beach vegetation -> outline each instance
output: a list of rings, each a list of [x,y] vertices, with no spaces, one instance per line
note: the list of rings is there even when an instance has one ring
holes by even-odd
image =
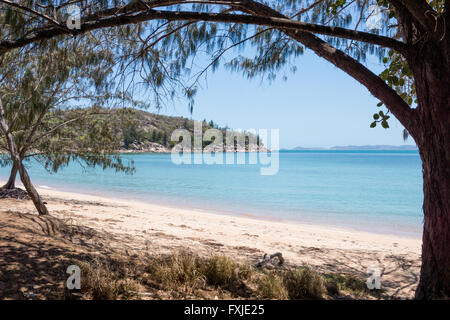
[[[351,299],[371,296],[371,292],[366,289],[364,280],[351,276],[330,273],[321,274],[309,266],[302,266],[271,270],[256,268],[247,263],[238,262],[232,258],[222,255],[215,255],[208,257],[203,257],[191,252],[183,250],[172,254],[148,257],[143,260],[145,264],[139,264],[131,268],[125,264],[106,260],[102,262],[95,260],[89,262],[83,261],[75,262],[80,266],[83,277],[83,284],[81,292],[85,298],[96,299],[134,299],[139,297],[139,290],[154,292],[152,296],[162,296],[166,298],[198,298],[208,292],[230,298],[251,298],[275,300],[310,300],[344,298]]]
[[[137,297],[136,295],[139,290],[139,286],[136,280],[126,277],[124,273],[113,269],[113,264],[96,259],[89,262],[85,261],[74,261],[74,263],[80,267],[82,278],[83,279],[81,292],[84,296],[85,299],[102,300],[129,300]],[[69,291],[65,290],[65,297],[69,299],[74,297]]]
[[[257,266],[252,258],[242,258],[217,252],[202,254],[186,249],[174,249],[162,254],[140,248],[130,249],[128,240],[107,232],[86,226],[80,220],[62,219],[49,215],[40,216],[28,213],[0,210],[0,220],[4,228],[0,228],[0,235],[3,239],[5,254],[0,255],[0,260],[6,267],[0,271],[1,291],[2,298],[53,299],[83,299],[106,300],[129,299],[306,299],[334,299],[379,298],[383,291],[374,294],[372,290],[363,290],[365,279],[341,273],[319,272],[315,266],[301,265],[285,265],[273,268]],[[68,289],[66,284],[68,279],[67,268],[74,265],[80,268],[80,289]],[[46,254],[44,259],[41,253],[43,248]]]
[[[304,267],[302,268],[296,268],[286,271],[283,275],[283,281],[287,291],[290,299],[296,300],[309,299],[320,299],[324,297],[326,293],[326,289],[324,281],[322,276],[311,268],[309,267]]]
[[[39,164],[52,174],[76,160],[84,167],[93,167],[112,168],[118,171],[133,172],[133,163],[123,163],[121,156],[115,153],[120,143],[119,137],[115,133],[115,129],[109,120],[110,110],[98,106],[122,100],[108,83],[110,79],[112,60],[110,51],[97,52],[97,42],[89,38],[78,39],[50,40],[35,47],[24,49],[19,56],[10,51],[0,56],[0,73],[2,80],[0,84],[0,151],[0,166],[11,165],[11,174],[3,189],[14,189],[17,173],[40,215],[49,214],[44,202],[34,186],[28,173],[27,166]]]
[[[278,273],[273,272],[269,272],[264,276],[260,277],[257,282],[256,296],[260,299],[277,300],[285,300],[289,298],[289,295],[284,283],[282,275]]]
[[[361,279],[351,275],[334,273],[334,274],[328,273],[330,274],[324,274],[323,276],[328,292],[332,294],[338,294],[341,292],[347,292],[357,297],[366,295],[369,291],[367,285],[365,281]]]

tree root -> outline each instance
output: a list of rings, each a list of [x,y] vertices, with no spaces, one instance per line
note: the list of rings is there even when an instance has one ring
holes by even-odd
[[[0,188],[0,199],[10,198],[17,199],[24,199],[29,200],[30,198],[25,190],[19,188],[15,188],[11,189]]]

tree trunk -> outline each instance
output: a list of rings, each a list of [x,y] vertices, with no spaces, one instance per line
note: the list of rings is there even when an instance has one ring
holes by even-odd
[[[18,170],[16,166],[13,164],[9,178],[7,182],[2,188],[5,189],[14,189],[15,187],[15,183]]]
[[[424,196],[423,210],[424,212],[424,222],[422,252],[422,262],[420,282],[416,292],[416,299],[429,299],[450,297],[450,166],[449,168],[450,160],[446,158],[444,148],[450,149],[448,142],[446,147],[437,139],[429,147],[423,145],[420,152],[423,164]]]
[[[422,59],[421,63],[417,60],[413,65],[417,95],[420,104],[417,109],[418,119],[415,130],[414,136],[420,151],[423,169],[423,179],[424,201],[423,205],[424,221],[422,252],[422,263],[420,281],[416,293],[416,299],[432,299],[450,297],[450,95],[449,91],[450,83],[450,70],[448,52],[447,48],[442,49],[445,43],[424,45],[417,54],[417,59]]]
[[[34,187],[28,174],[22,162],[23,158],[20,154],[16,145],[13,134],[9,131],[9,126],[6,120],[5,110],[3,106],[1,96],[0,97],[0,128],[4,135],[6,139],[8,145],[8,149],[14,166],[18,169],[22,182],[28,194],[32,200],[40,216],[41,215],[48,215],[49,213],[44,203],[40,197],[37,191]]]
[[[27,171],[20,160],[15,160],[15,164],[18,168],[19,173],[20,173],[21,180],[28,194],[32,200],[40,216],[41,215],[48,215],[49,213],[42,199],[37,191],[33,185]]]

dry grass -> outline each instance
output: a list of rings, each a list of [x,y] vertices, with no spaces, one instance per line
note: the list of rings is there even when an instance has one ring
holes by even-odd
[[[136,297],[136,293],[140,290],[138,284],[134,279],[127,278],[123,273],[122,270],[113,270],[111,264],[106,263],[95,260],[91,262],[79,261],[75,261],[75,264],[79,266],[81,270],[82,284],[81,293],[85,299],[102,300],[108,300],[131,299]]]
[[[309,267],[292,267],[285,270],[272,270],[258,269],[248,264],[238,262],[227,256],[217,255],[205,257],[186,251],[181,251],[166,255],[133,255],[109,248],[111,239],[108,235],[89,228],[73,225],[69,225],[54,217],[38,217],[33,215],[10,212],[0,212],[0,217],[4,226],[0,231],[0,247],[4,254],[0,255],[0,296],[13,299],[86,299],[105,300],[146,298],[151,299],[213,299],[217,297],[221,299],[318,299],[366,297],[371,294],[366,290],[364,281],[354,277],[338,274],[329,274],[321,275]],[[81,268],[81,290],[74,293],[64,288],[67,277],[66,268],[74,263]]]
[[[226,256],[220,255],[208,257],[201,257],[188,251],[180,251],[174,254],[151,257],[146,260],[141,259],[130,264],[113,260],[73,261],[81,268],[82,286],[81,293],[83,299],[108,300],[141,298],[139,292],[143,290],[153,292],[152,297],[166,299],[195,298],[204,298],[205,291],[212,294],[208,297],[218,296],[230,298],[246,299],[250,298],[283,300],[328,299],[339,297],[343,293],[356,297],[361,297],[368,293],[364,281],[351,276],[336,274],[328,274],[322,275],[307,266],[291,268],[284,270],[261,270],[246,264],[241,264]],[[73,298],[66,290],[64,298]]]
[[[228,257],[224,256],[201,257],[189,252],[184,251],[152,260],[147,266],[145,278],[147,282],[157,286],[161,290],[170,290],[174,292],[194,295],[200,290],[219,290],[226,293],[235,298],[285,299],[322,299],[328,297],[325,282],[322,276],[308,267],[297,268],[286,270],[278,270],[270,271],[260,270],[246,264],[240,264]]]
[[[184,251],[171,255],[151,259],[145,269],[144,280],[150,283],[154,283],[160,288],[185,292],[188,293],[192,293],[206,284],[205,276],[201,273],[199,267],[201,263],[199,257]]]
[[[271,272],[257,280],[257,286],[256,295],[259,299],[284,300],[289,299],[288,292],[284,284],[283,280],[283,276],[275,272]]]
[[[245,280],[249,278],[253,271],[248,265],[240,264],[225,256],[201,257],[187,251],[181,251],[174,254],[151,259],[145,269],[144,280],[148,283],[155,285],[158,289],[181,293],[182,294],[196,294],[197,290],[204,289],[212,290],[217,289],[227,291],[231,294],[235,294],[239,295],[239,290],[241,290]]]
[[[320,299],[324,298],[327,293],[324,280],[320,274],[308,267],[305,267],[287,271],[284,275],[283,281],[288,293],[289,298],[294,300],[309,299]]]
[[[264,272],[258,280],[257,285],[256,296],[261,299],[290,299],[294,300],[313,299],[324,299],[328,297],[328,292],[326,288],[325,282],[321,275],[310,268],[306,266],[302,267],[285,270]]]
[[[239,264],[234,261],[230,258],[225,256],[214,256],[208,259],[204,259],[201,268],[201,272],[204,274],[208,284],[215,286],[219,286],[229,288],[233,288],[233,286],[239,285],[242,281],[246,280],[251,276],[252,270],[250,266],[243,264]]]

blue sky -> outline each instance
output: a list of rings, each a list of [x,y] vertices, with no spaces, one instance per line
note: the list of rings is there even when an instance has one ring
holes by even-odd
[[[380,109],[375,106],[379,102],[364,87],[343,72],[324,60],[307,51],[295,61],[299,69],[284,82],[281,78],[271,83],[258,79],[248,80],[241,75],[222,69],[208,76],[208,80],[199,91],[196,97],[194,111],[191,116],[185,101],[179,101],[162,109],[159,113],[168,115],[183,116],[198,120],[212,120],[220,125],[236,129],[280,129],[280,148],[290,148],[298,146],[309,147],[327,147],[339,145],[367,145],[384,144],[401,145],[405,143],[402,138],[402,125],[391,116],[390,123],[391,128],[387,130],[378,127],[374,129],[369,128],[373,113]],[[375,61],[368,64],[369,68],[378,72],[384,67]],[[413,140],[408,140],[406,144],[414,144]]]

